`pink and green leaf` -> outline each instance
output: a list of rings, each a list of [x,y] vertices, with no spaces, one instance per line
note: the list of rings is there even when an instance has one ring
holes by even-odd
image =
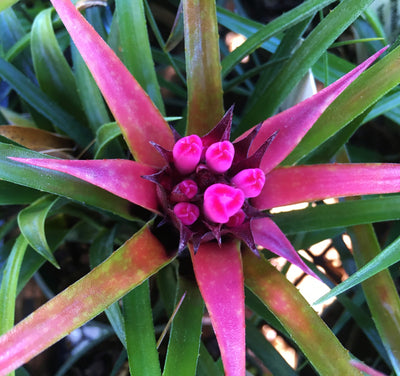
[[[259,245],[284,258],[294,265],[298,267],[306,273],[318,279],[319,278],[304,262],[293,247],[288,239],[274,222],[269,218],[256,218],[251,221],[251,229],[254,239],[255,244]]]
[[[76,9],[69,0],[53,0],[53,4],[78,49],[86,63],[115,117],[136,160],[155,166],[162,166],[164,162],[159,154],[149,147],[149,142],[152,141],[168,149],[172,148],[174,141],[172,133],[167,123],[144,91],[111,49]]]
[[[215,0],[206,0],[202,1],[198,0],[183,0],[183,6],[186,66],[188,91],[188,109],[187,134],[193,134],[204,135],[216,125],[223,115],[223,106],[221,72],[218,27],[216,16]]]
[[[216,242],[202,243],[199,249],[195,255],[193,247],[189,245],[194,271],[199,288],[207,307],[220,349],[226,375],[231,376],[243,376],[245,372],[245,322],[243,272],[240,251],[240,243],[236,241],[224,242],[220,247]]]
[[[252,201],[253,205],[261,210],[269,209],[274,207],[292,204],[307,201],[316,201],[331,197],[354,196],[358,195],[392,193],[400,192],[400,164],[377,164],[336,164],[312,165],[285,167],[275,169],[266,175],[266,181],[261,194]]]
[[[101,208],[128,219],[133,219],[133,215],[131,211],[131,203],[104,190],[68,175],[52,170],[39,168],[11,160],[9,157],[33,159],[49,159],[47,156],[30,150],[2,143],[0,143],[0,178],[5,181],[36,189],[42,191],[64,196],[95,207]]]
[[[84,277],[69,287],[33,313],[7,333],[0,337],[0,375],[4,375],[20,366],[89,320],[96,316],[106,308],[167,264],[172,259],[166,253],[164,247],[146,226],[129,240],[106,260]]]
[[[10,158],[15,161],[61,172],[68,174],[97,186],[110,192],[117,196],[121,197],[154,212],[158,212],[158,205],[155,184],[143,178],[142,175],[149,175],[157,172],[154,168],[140,163],[129,160],[117,159],[111,160],[72,160],[50,159]]]
[[[257,150],[274,132],[278,131],[277,135],[267,150],[265,154],[260,167],[264,172],[268,172],[275,167],[291,152],[330,104],[366,69],[387,49],[383,48],[360,65],[337,81],[315,95],[279,114],[265,120],[262,125],[250,149],[250,154]]]
[[[266,261],[256,256],[247,249],[243,254],[243,264],[245,279],[245,283],[274,314],[317,371],[322,375],[334,376],[335,375],[360,376],[363,375],[349,364],[350,356],[348,352],[340,343],[331,331],[293,285],[280,273]]]

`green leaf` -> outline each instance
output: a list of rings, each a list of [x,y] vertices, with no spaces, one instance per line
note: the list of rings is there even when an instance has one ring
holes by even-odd
[[[11,183],[6,181],[0,180],[0,205],[16,205],[29,204],[39,198],[43,194],[36,190],[25,187]],[[12,194],[9,193],[12,192]]]
[[[42,90],[60,106],[67,112],[83,122],[86,122],[86,118],[83,112],[79,98],[74,76],[60,48],[53,30],[51,15],[53,11],[52,7],[41,12],[36,16],[32,26],[31,37],[31,50],[36,76]]]
[[[103,98],[89,70],[84,62],[75,45],[71,45],[71,49],[76,79],[76,84],[81,102],[88,121],[93,133],[96,132],[101,125],[110,122],[110,117]]]
[[[1,313],[0,320],[0,334],[3,334],[14,326],[15,304],[17,293],[17,287],[21,266],[25,253],[28,244],[23,235],[20,235],[17,239],[8,258],[1,281],[0,290],[0,309]]]
[[[265,337],[260,330],[256,328],[253,324],[248,321],[246,323],[246,337],[248,345],[247,346],[264,364],[272,373],[281,376],[296,376],[297,374],[288,364],[284,359],[273,346]]]
[[[0,11],[2,11],[6,9],[16,3],[19,0],[1,0],[0,5]]]
[[[30,81],[30,80],[11,64],[0,57],[0,76],[11,85],[26,102],[51,121],[58,128],[63,131],[78,143],[80,146],[85,147],[91,142],[92,137],[89,130],[81,124],[73,117],[65,111],[55,102]]]
[[[218,19],[226,27],[231,28],[235,27],[235,31],[248,37],[248,39],[225,58],[222,62],[222,76],[225,77],[244,57],[257,49],[263,42],[313,15],[321,9],[333,2],[333,0],[309,0],[304,2],[299,6],[289,11],[262,27],[256,32],[250,36],[248,31],[255,27],[257,23],[233,15],[231,12],[218,8]]]
[[[150,300],[149,281],[145,282],[126,295],[123,300],[125,326],[125,330],[127,343],[127,351],[130,371],[132,375],[161,376],[161,372],[156,345],[151,306]]]
[[[165,265],[171,261],[171,257],[167,256],[163,246],[151,232],[147,225],[137,233],[100,265],[37,310],[10,331],[0,337],[0,352],[2,356],[0,360],[0,369],[5,373],[10,372],[62,338],[94,317],[135,287],[139,285]],[[6,351],[10,348],[14,348],[14,352]]]
[[[378,255],[364,266],[339,285],[334,288],[329,292],[315,302],[314,304],[318,304],[323,302],[330,298],[338,295],[346,291],[392,265],[400,260],[400,237],[399,237],[387,247]]]
[[[198,373],[199,376],[223,376],[224,374],[222,367],[220,367],[218,363],[214,361],[203,342],[201,342],[200,345],[200,353],[198,365],[197,369]]]
[[[295,163],[312,151],[336,133],[352,120],[376,102],[380,98],[400,82],[400,68],[398,61],[400,54],[400,47],[398,47],[366,71],[341,94],[328,108],[320,117],[315,124],[289,156],[281,164],[290,165]]]
[[[257,100],[242,119],[242,123],[250,126],[262,121],[273,114],[290,92],[299,82],[306,73],[333,42],[360,14],[373,0],[367,0],[363,1],[357,0],[345,0],[340,3],[318,24],[285,64],[280,72],[276,75],[271,83],[267,92]]]
[[[110,142],[116,139],[117,137],[122,135],[120,128],[116,122],[113,122],[104,124],[98,129],[96,133],[96,137],[98,145],[95,156],[96,159],[102,156]]]
[[[39,199],[26,208],[20,211],[18,218],[18,224],[21,231],[30,245],[40,254],[57,268],[60,268],[48,245],[45,233],[45,221],[49,212],[58,199],[51,196],[44,196]]]
[[[218,26],[216,17],[215,0],[209,0],[200,1],[185,0],[183,2],[185,45],[186,68],[188,92],[188,105],[187,134],[194,134],[203,135],[213,128],[223,116],[223,106],[221,72],[219,49],[219,43]]]
[[[120,33],[120,38],[123,60],[125,64],[162,113],[165,113],[164,106],[159,87],[154,66],[154,62],[152,57],[146,23],[143,0],[117,0],[116,3],[118,22]]]
[[[43,191],[68,197],[73,199],[114,213],[128,219],[133,219],[130,209],[132,207],[130,203],[101,189],[65,174],[60,173],[46,169],[29,166],[13,161],[7,157],[38,158],[46,158],[46,155],[10,145],[0,143],[0,178],[10,182]]]
[[[185,297],[172,323],[171,331],[166,360],[163,376],[172,376],[176,375],[185,376],[191,376],[196,374],[197,362],[199,354],[200,339],[204,307],[204,303],[201,295],[195,282],[180,276],[177,297],[177,301],[186,293]]]
[[[400,219],[400,195],[388,195],[361,200],[341,202],[333,205],[318,205],[314,207],[309,207],[303,210],[297,210],[285,213],[275,214],[273,218],[280,228],[287,234],[291,234],[306,231],[322,230],[322,229],[346,227],[359,224]]]

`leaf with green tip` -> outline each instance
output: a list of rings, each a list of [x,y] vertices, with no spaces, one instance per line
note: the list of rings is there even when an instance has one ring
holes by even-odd
[[[400,54],[400,47],[398,47],[371,67],[340,96],[327,109],[316,122],[312,129],[308,132],[297,146],[291,153],[282,163],[286,165],[294,164],[336,133],[352,120],[376,102],[380,98],[400,82],[400,68],[398,61]]]
[[[0,338],[0,373],[7,374],[41,352],[75,329],[97,315],[132,289],[140,284],[170,261],[171,257],[167,255],[162,244],[155,238],[147,225],[141,231],[137,233],[105,261],[84,277],[69,287],[44,305]]]
[[[378,255],[364,266],[339,285],[334,288],[329,292],[315,302],[314,304],[318,304],[325,301],[330,298],[340,294],[348,290],[379,272],[389,267],[394,264],[400,260],[400,254],[399,250],[400,246],[400,236],[396,240],[387,247]]]
[[[44,196],[39,199],[26,208],[20,211],[18,218],[18,224],[21,231],[30,245],[34,249],[57,268],[60,268],[48,245],[45,233],[45,224],[46,218],[49,212],[58,199],[51,196]]]
[[[187,134],[193,134],[204,135],[214,127],[222,117],[224,112],[223,107],[222,92],[221,69],[219,51],[219,39],[215,5],[215,1],[211,0],[197,1],[184,0],[183,5],[186,65],[188,93],[188,109]]]
[[[247,250],[243,254],[243,265],[246,285],[254,292],[275,315],[290,335],[292,339],[300,348],[311,363],[320,374],[330,375],[362,376],[359,372],[349,365],[350,357],[348,352],[340,343],[331,331],[293,285],[277,270],[262,258],[257,257],[251,251]]]
[[[185,295],[183,302],[179,308],[177,313],[172,322],[171,331],[166,360],[163,376],[173,376],[177,375],[188,376],[196,375],[196,371],[199,354],[200,339],[204,306],[203,299],[195,282],[180,276],[177,296],[178,300],[184,293]]]

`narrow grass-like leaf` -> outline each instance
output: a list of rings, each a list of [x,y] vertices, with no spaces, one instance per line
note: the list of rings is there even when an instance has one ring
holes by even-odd
[[[191,376],[196,374],[197,363],[199,354],[200,339],[204,306],[203,300],[196,284],[192,281],[181,277],[179,280],[179,285],[177,297],[178,299],[185,293],[185,297],[172,323],[171,332],[168,348],[166,361],[163,373],[163,376],[173,376],[177,375],[184,376]]]
[[[14,324],[15,307],[15,303],[17,295],[17,285],[21,266],[25,253],[28,244],[23,235],[20,235],[17,239],[12,249],[7,261],[2,278],[0,286],[0,309],[1,313],[0,320],[0,334],[3,334],[12,328]]]
[[[360,224],[400,219],[400,195],[388,195],[386,196],[378,197],[362,200],[341,202],[333,205],[319,205],[301,210],[292,211],[288,213],[281,213],[274,215],[273,219],[286,234],[291,234],[306,231],[322,230],[323,229],[345,227]]]
[[[242,119],[242,124],[253,125],[272,115],[294,87],[324,52],[341,33],[357,18],[364,8],[366,8],[372,0],[361,1],[359,0],[348,0],[342,2],[338,5],[318,24],[285,64],[281,71],[274,78],[268,90],[263,96],[259,97],[253,106],[249,108],[247,113]]]
[[[344,349],[338,340],[318,315],[309,305],[299,292],[284,276],[268,263],[251,253],[248,249],[243,255],[243,262],[246,285],[254,292],[275,315],[289,333],[291,337],[300,348],[311,363],[319,373],[325,376],[345,375],[350,376],[355,375],[360,376],[361,373],[349,365],[350,357],[346,349]]]
[[[40,254],[57,268],[60,268],[48,245],[45,233],[45,221],[49,212],[57,200],[57,199],[51,196],[44,196],[21,211],[18,216],[18,224],[21,231],[30,245]]]
[[[59,107],[58,104],[45,94],[17,69],[11,64],[0,57],[0,76],[12,86],[24,100],[28,102],[30,105],[47,118],[58,128],[63,131],[78,143],[80,146],[85,147],[90,143],[92,137],[89,130],[86,128],[68,113]]]
[[[105,123],[97,130],[96,137],[98,145],[96,151],[95,158],[101,157],[105,151],[108,145],[119,136],[123,135],[116,121],[111,123]]]
[[[146,281],[124,297],[123,301],[125,328],[129,366],[130,371],[132,375],[161,376],[161,372],[156,343],[150,297],[149,283]]]
[[[333,0],[308,0],[292,10],[285,13],[261,28],[257,32],[250,36],[248,32],[243,28],[247,26],[250,30],[257,25],[249,20],[246,26],[246,20],[240,19],[229,12],[220,8],[218,9],[219,21],[229,28],[235,27],[236,32],[243,34],[249,38],[225,58],[222,62],[222,76],[225,77],[242,59],[242,58],[256,50],[263,42],[272,37],[313,15],[321,9],[333,2]]]
[[[36,76],[42,90],[60,106],[82,122],[86,121],[79,98],[74,76],[59,46],[53,29],[51,16],[54,8],[50,8],[41,12],[36,16],[32,26],[31,37],[31,50]]]
[[[117,0],[116,5],[123,60],[127,67],[150,97],[160,111],[164,114],[165,110],[154,66],[154,62],[152,57],[146,23],[143,0]]]
[[[209,353],[205,345],[201,341],[200,346],[200,353],[197,370],[199,376],[223,376],[224,372],[222,368],[217,364]]]
[[[72,331],[97,315],[132,289],[140,284],[151,275],[155,273],[172,259],[166,253],[163,246],[151,232],[147,225],[141,231],[137,233],[105,261],[84,277],[69,287],[36,311],[0,338],[0,375],[10,372],[41,352]]]
[[[246,336],[249,349],[264,363],[265,367],[269,370],[274,374],[282,376],[296,376],[297,374],[289,365],[269,341],[265,337],[260,330],[256,328],[253,324],[247,321],[246,324]]]
[[[213,128],[222,117],[224,112],[223,107],[222,91],[221,70],[219,50],[219,43],[218,26],[216,16],[215,1],[211,0],[194,1],[184,0],[183,4],[185,44],[185,51],[188,93],[188,105],[187,134],[194,134],[203,135]]]
[[[381,60],[368,69],[362,76],[349,86],[347,90],[333,102],[331,106],[325,111],[295,149],[282,163],[285,164],[294,164],[340,130],[353,119],[364,111],[400,82],[400,68],[398,61],[400,54],[400,47],[398,47]]]
[[[329,292],[315,302],[314,304],[318,304],[325,301],[330,298],[340,294],[346,291],[371,277],[377,273],[385,269],[394,264],[400,260],[400,237],[399,237],[374,258],[366,264],[360,269],[339,285],[334,288]]]
[[[400,361],[399,357],[400,351],[400,344],[398,340],[400,336],[400,302],[397,290],[394,282],[390,274],[389,270],[383,270],[363,282],[362,286],[371,314],[396,374],[400,374]],[[367,262],[380,254],[381,250],[372,225],[353,226],[349,231],[352,240],[353,248],[353,254],[359,269]]]
[[[0,178],[10,182],[47,192],[65,196],[81,202],[101,208],[129,219],[133,218],[130,212],[132,207],[129,202],[107,192],[92,185],[67,175],[55,171],[24,165],[9,159],[9,157],[36,158],[42,158],[46,157],[45,155],[2,143],[0,143]]]
[[[93,133],[97,131],[101,125],[110,122],[110,117],[103,98],[90,72],[84,62],[81,56],[74,45],[71,45],[71,50],[77,87],[79,96],[90,127]]]

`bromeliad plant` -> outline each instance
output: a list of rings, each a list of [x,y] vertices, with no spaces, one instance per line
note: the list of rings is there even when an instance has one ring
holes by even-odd
[[[134,204],[133,212],[140,206],[156,216],[110,257],[86,276],[43,306],[0,338],[0,375],[7,374],[73,330],[98,314],[173,260],[184,256],[188,248],[198,286],[210,316],[217,339],[226,375],[246,375],[245,310],[244,282],[265,302],[321,374],[360,374],[349,363],[350,357],[311,309],[266,261],[261,254],[264,248],[282,257],[319,280],[315,270],[306,265],[268,212],[270,208],[306,201],[316,201],[331,197],[351,196],[400,192],[400,164],[331,164],[292,166],[280,166],[331,103],[387,49],[382,49],[350,72],[314,96],[260,123],[232,141],[231,134],[233,107],[217,122],[212,123],[223,112],[219,68],[215,14],[215,6],[211,0],[199,5],[191,1],[183,1],[188,82],[189,90],[187,135],[181,136],[167,124],[161,113],[125,66],[69,0],[52,0],[53,5],[93,76],[122,132],[134,159],[110,159],[68,160],[48,158],[29,158],[10,153],[8,163],[18,166],[24,165],[45,173],[50,170],[67,174],[101,188]],[[321,348],[308,347],[304,334]],[[177,240],[172,247],[162,243],[176,236]],[[159,234],[162,228],[168,228],[168,236]],[[205,25],[197,25],[200,18],[205,19]],[[131,364],[131,372],[137,365]],[[81,200],[86,201],[83,191]]]

